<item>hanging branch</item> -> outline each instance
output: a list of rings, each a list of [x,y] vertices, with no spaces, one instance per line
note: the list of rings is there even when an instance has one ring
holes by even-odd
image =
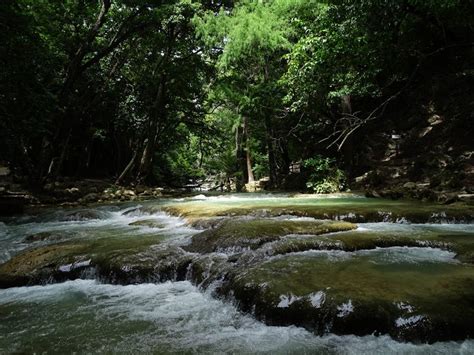
[[[449,49],[460,47],[473,47],[474,43],[464,43],[462,44],[455,44],[443,47],[421,56],[413,71],[407,80],[406,84],[398,91],[389,97],[368,114],[367,116],[363,118],[359,116],[357,111],[355,114],[344,113],[342,117],[335,122],[333,132],[328,136],[318,142],[318,144],[329,140],[333,139],[326,149],[330,148],[333,146],[337,146],[337,150],[340,151],[347,140],[351,135],[361,127],[374,120],[378,119],[383,115],[388,104],[400,96],[411,84],[425,60],[430,57]]]

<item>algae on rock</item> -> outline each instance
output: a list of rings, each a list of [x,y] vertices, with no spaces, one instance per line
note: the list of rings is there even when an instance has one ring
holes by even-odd
[[[357,254],[340,251],[333,251],[287,256],[273,259],[247,268],[235,271],[221,290],[222,294],[231,295],[242,310],[253,313],[257,318],[274,325],[298,325],[320,334],[331,332],[338,334],[388,334],[404,340],[432,341],[451,339],[463,339],[474,335],[474,310],[471,305],[474,298],[474,266],[457,263],[441,263],[421,262],[415,267],[403,267],[403,263],[380,262],[376,263],[365,253]]]
[[[186,249],[193,252],[207,253],[219,251],[232,250],[242,251],[249,249],[256,249],[267,243],[276,241],[287,235],[318,235],[355,229],[356,225],[346,222],[324,221],[277,220],[275,219],[234,219],[222,222],[218,227],[203,232],[193,236],[192,242]]]

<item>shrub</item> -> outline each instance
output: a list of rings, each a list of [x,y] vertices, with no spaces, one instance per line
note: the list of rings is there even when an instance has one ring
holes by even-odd
[[[332,193],[341,191],[344,187],[345,181],[345,175],[343,171],[337,167],[335,159],[324,157],[320,155],[316,155],[315,157],[307,159],[303,162],[303,166],[310,171],[310,175],[306,185],[308,189],[315,193]]]

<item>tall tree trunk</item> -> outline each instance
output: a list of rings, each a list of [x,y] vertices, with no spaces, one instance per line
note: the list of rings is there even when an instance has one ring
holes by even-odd
[[[153,158],[157,142],[158,134],[158,126],[159,120],[164,118],[165,112],[165,87],[166,75],[162,73],[153,108],[151,109],[150,121],[147,134],[147,139],[140,162],[137,180],[140,183],[149,178],[153,162]]]
[[[137,182],[141,183],[148,179],[149,175],[150,175],[153,161],[153,157],[155,149],[156,141],[156,137],[150,137],[146,140],[145,144],[140,161]]]
[[[245,183],[245,177],[247,173],[246,161],[243,146],[243,128],[239,125],[235,131],[235,149],[236,159],[238,164],[238,168],[241,173],[239,177],[236,181],[236,187],[237,191],[241,191]]]
[[[134,165],[138,155],[139,150],[140,150],[138,146],[137,146],[132,157],[129,162],[115,182],[116,185],[120,185],[127,176],[132,169]]]
[[[265,134],[267,150],[268,155],[269,167],[269,179],[270,179],[269,183],[271,187],[277,186],[279,182],[278,180],[277,167],[275,149],[273,139],[273,133],[271,123],[271,119],[268,112],[266,112],[264,121],[265,125],[266,134]]]
[[[272,115],[271,109],[265,108],[263,111],[264,118],[265,134],[266,143],[268,155],[269,169],[269,184],[272,188],[279,184],[277,170],[277,166],[275,150],[274,137],[273,132],[271,115]],[[270,76],[270,69],[267,62],[264,66],[264,81],[268,83]]]
[[[243,131],[245,138],[246,161],[247,175],[247,183],[250,183],[255,181],[252,166],[250,147],[250,139],[248,131],[248,124],[247,119],[244,115],[243,120]]]
[[[282,161],[283,166],[280,169],[281,173],[285,176],[289,175],[290,171],[289,170],[291,162],[288,146],[287,142],[286,141],[281,144],[280,149]]]

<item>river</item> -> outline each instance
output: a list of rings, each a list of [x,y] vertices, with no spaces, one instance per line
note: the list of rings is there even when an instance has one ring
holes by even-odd
[[[259,321],[251,314],[244,312],[230,299],[216,296],[217,281],[203,288],[190,280],[175,280],[159,283],[111,284],[95,277],[93,273],[82,273],[80,278],[63,282],[0,289],[0,353],[138,353],[251,353],[284,354],[316,353],[331,354],[428,354],[474,354],[474,340],[439,341],[432,343],[398,341],[387,335],[336,335],[330,332],[318,335],[299,326],[272,326]],[[329,209],[375,202],[358,197],[328,198],[294,198],[282,195],[228,195],[209,197],[201,196],[185,199],[166,199],[154,201],[90,207],[86,209],[50,208],[35,211],[19,217],[4,219],[0,224],[0,263],[7,262],[24,251],[66,241],[101,241],[100,247],[115,242],[126,243],[154,239],[161,245],[179,248],[190,243],[192,236],[202,231],[191,225],[184,218],[170,215],[161,207],[177,205],[198,206],[203,209],[219,206],[234,207],[257,203],[258,207],[319,204]],[[352,268],[366,272],[372,278],[383,277],[385,282],[407,274],[392,274],[400,270],[420,272],[433,278],[455,269],[474,278],[470,264],[458,259],[452,250],[431,246],[395,246],[350,252],[342,250],[308,250],[270,257],[258,268],[265,269],[268,265],[290,260],[296,269],[309,263],[324,269],[328,265],[341,265],[338,275]],[[447,236],[470,240],[474,238],[473,225],[468,221],[457,223],[441,220],[436,223],[413,223],[401,218],[397,223],[384,221],[359,223],[356,230],[342,233],[375,233],[415,237]],[[270,218],[311,220],[312,217],[291,216],[283,215]],[[25,241],[25,237],[42,234],[48,237]],[[417,315],[399,320],[403,322],[417,321]],[[281,302],[288,304],[292,300],[282,297]],[[147,223],[136,223],[145,219]],[[369,283],[364,287],[374,287]]]

